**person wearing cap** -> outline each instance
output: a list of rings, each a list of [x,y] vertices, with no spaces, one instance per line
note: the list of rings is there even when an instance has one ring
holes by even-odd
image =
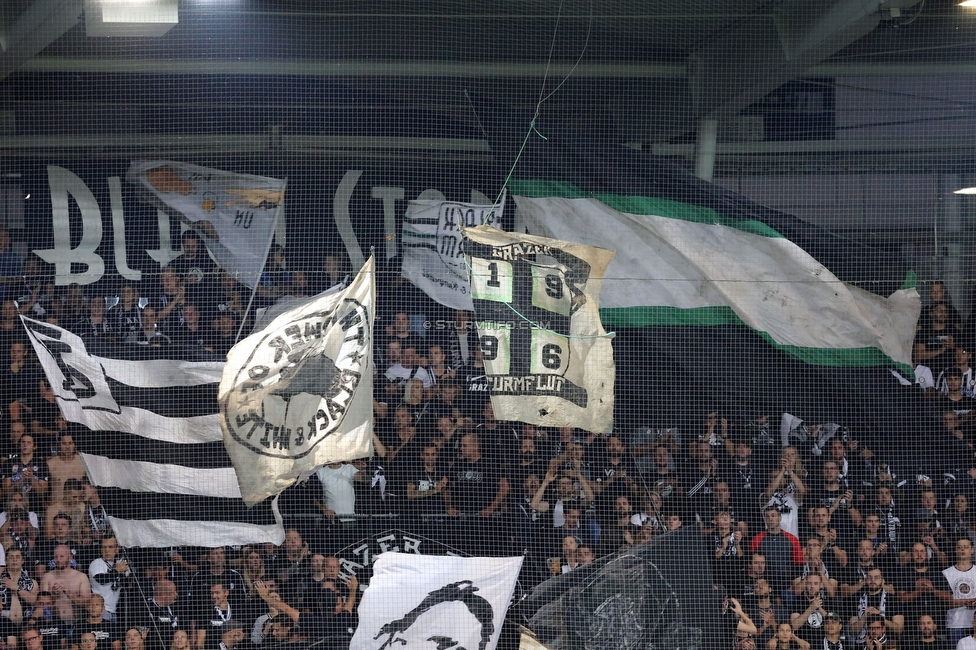
[[[824,617],[824,639],[822,644],[817,649],[823,648],[823,650],[848,650],[854,647],[843,633],[844,625],[842,617],[835,612],[831,611]]]

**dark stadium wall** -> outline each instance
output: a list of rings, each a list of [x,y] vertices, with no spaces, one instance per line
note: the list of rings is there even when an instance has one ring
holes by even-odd
[[[398,243],[400,222],[408,201],[421,196],[467,202],[494,200],[501,186],[485,164],[425,163],[379,166],[350,162],[297,158],[290,159],[249,157],[245,158],[179,158],[180,161],[232,171],[288,179],[285,206],[287,229],[287,254],[291,268],[318,266],[325,253],[347,250],[347,243],[341,239],[335,216],[347,210],[355,235],[355,244],[365,256],[374,247],[381,265],[386,256],[388,236]],[[34,160],[10,161],[22,176],[18,181],[28,195],[23,230],[14,229],[15,240],[21,239],[28,251],[54,248],[54,230],[48,166],[60,166],[78,176],[97,201],[101,215],[101,237],[95,251],[105,262],[104,276],[59,280],[59,284],[75,281],[112,287],[120,280],[114,253],[115,234],[108,178],[121,178],[128,268],[143,272],[143,282],[152,282],[161,266],[146,252],[161,247],[156,209],[136,198],[135,188],[124,180],[131,159],[96,160],[52,159],[41,162]],[[72,247],[92,232],[91,216],[86,225],[76,202],[68,198]],[[170,219],[170,234],[174,249],[179,247],[179,225],[176,219]],[[80,264],[72,273],[85,272]]]

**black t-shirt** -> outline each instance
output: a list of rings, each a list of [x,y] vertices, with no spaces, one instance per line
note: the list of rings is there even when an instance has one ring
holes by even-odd
[[[894,594],[890,594],[883,590],[876,594],[869,593],[866,588],[846,599],[849,608],[848,615],[852,617],[860,617],[867,608],[874,607],[881,611],[883,619],[890,620],[895,616],[903,614],[903,606]],[[867,625],[865,624],[860,638],[867,634]]]
[[[182,608],[178,602],[166,607],[159,606],[153,599],[149,599],[142,610],[143,624],[149,631],[146,638],[147,646],[153,647],[158,646],[164,650],[168,650],[172,643],[173,633],[182,626],[187,626],[187,622],[182,614]]]
[[[453,507],[463,513],[470,514],[477,514],[491,505],[497,495],[499,487],[499,481],[502,476],[500,469],[496,464],[483,457],[479,461],[472,463],[460,459],[451,470],[450,478],[451,502]]]
[[[32,618],[29,626],[34,628],[41,634],[42,638],[43,650],[61,650],[61,640],[68,637],[69,626],[58,618],[55,607],[51,605],[47,612],[43,612],[36,618]]]
[[[47,462],[41,455],[35,452],[33,458],[26,464],[21,461],[18,453],[7,459],[0,467],[0,479],[10,478],[15,483],[21,479],[26,466],[30,466],[33,470],[34,475],[37,480],[48,481],[50,477]]]
[[[108,311],[106,316],[111,332],[118,340],[123,342],[137,339],[142,333],[142,310],[136,305],[126,311],[120,303]]]
[[[404,468],[403,475],[405,485],[412,484],[417,492],[424,494],[419,499],[407,500],[409,512],[416,515],[425,516],[431,516],[443,514],[445,510],[445,505],[439,493],[429,494],[436,490],[437,483],[449,475],[447,468],[439,464],[430,473],[425,470],[422,462],[416,462],[410,467]]]
[[[100,648],[108,649],[112,647],[112,643],[117,640],[124,641],[124,635],[116,624],[108,621],[102,621],[98,623],[91,623],[87,619],[75,623],[72,638],[74,644],[80,645],[81,636],[85,633],[90,633],[94,634]]]
[[[250,622],[243,620],[243,611],[236,609],[231,605],[227,610],[220,610],[212,604],[208,607],[199,608],[195,617],[197,629],[206,631],[205,648],[209,650],[219,650],[224,624],[232,620],[240,622],[250,632]]]
[[[826,632],[824,625],[825,617],[819,610],[815,610],[805,618],[801,627],[795,631],[798,636],[814,646],[821,645]],[[800,595],[793,607],[794,613],[803,614],[809,605],[809,601],[805,595]],[[829,598],[822,590],[823,612],[835,612],[837,604],[836,599]]]
[[[207,571],[199,571],[193,577],[190,584],[190,595],[193,606],[201,608],[212,608],[211,593],[211,586],[221,582],[230,585],[230,593],[227,600],[234,606],[243,607],[246,600],[246,592],[245,581],[239,572],[233,569],[226,569],[219,575],[214,575]]]
[[[942,348],[947,338],[951,336],[958,345],[961,335],[960,331],[948,323],[942,330],[933,329],[932,322],[925,318],[918,331],[914,341],[914,345],[924,345],[927,351],[937,350]],[[930,368],[939,369],[946,367],[952,364],[954,360],[954,351],[947,350],[934,357],[921,362]]]

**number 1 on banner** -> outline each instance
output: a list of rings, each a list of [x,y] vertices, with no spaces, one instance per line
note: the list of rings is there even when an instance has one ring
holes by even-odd
[[[530,370],[531,374],[553,374],[564,375],[568,368],[570,355],[569,338],[555,333],[549,330],[533,329],[531,335],[531,349]]]
[[[472,298],[500,302],[511,303],[513,298],[513,271],[511,262],[471,257],[471,292]]]
[[[511,358],[510,353],[511,325],[506,323],[476,322],[477,330],[482,333],[480,337],[480,343],[486,372],[490,375],[510,375],[510,364]]]

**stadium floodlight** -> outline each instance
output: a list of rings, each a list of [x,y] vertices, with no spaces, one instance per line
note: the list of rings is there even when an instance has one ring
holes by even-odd
[[[90,37],[158,37],[164,35],[178,23],[178,0],[85,0],[85,16],[86,34]]]
[[[954,191],[953,194],[964,194],[968,195],[972,194],[976,194],[976,187],[965,187]]]

